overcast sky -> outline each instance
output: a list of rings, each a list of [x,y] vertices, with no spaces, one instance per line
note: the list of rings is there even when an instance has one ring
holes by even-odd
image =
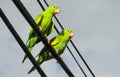
[[[59,6],[61,11],[60,14],[56,15],[64,27],[65,28],[72,28],[74,31],[75,36],[72,39],[75,44],[86,61],[92,70],[96,77],[120,77],[120,60],[119,62],[120,56],[120,0],[69,0],[69,2],[66,0],[47,0],[49,4],[55,4]],[[0,41],[1,45],[0,46],[0,77],[40,77],[36,70],[29,75],[27,73],[32,66],[31,62],[27,59],[24,64],[22,64],[22,60],[24,56],[24,52],[23,51],[14,38],[7,28],[1,18],[0,21],[0,37],[1,35]],[[22,15],[11,0],[0,0],[0,7],[5,13],[8,18],[25,43],[28,37],[30,27],[29,25]],[[56,61],[57,60],[53,59],[51,60],[43,63],[41,66],[44,71],[48,77],[67,77],[67,75],[61,67]],[[64,53],[62,55],[63,60],[74,74],[77,77],[84,77],[84,76],[81,71],[78,67],[76,63],[74,61],[67,49],[66,49]],[[36,0],[21,0],[24,5],[32,16],[34,18],[40,13],[42,13],[42,10]],[[90,77],[91,77],[90,73],[89,72],[69,42],[69,46],[76,57],[80,64],[86,72],[86,74]],[[40,44],[37,44],[33,50],[34,52],[31,54],[35,55],[38,53],[43,46],[41,42]],[[55,30],[48,38],[52,38],[56,34]],[[56,25],[59,29],[60,32],[61,30],[59,26],[53,18],[53,20]],[[44,6],[46,7],[43,1]]]

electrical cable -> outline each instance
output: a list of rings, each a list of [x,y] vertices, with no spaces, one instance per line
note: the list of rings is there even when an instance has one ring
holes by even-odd
[[[1,8],[0,9],[0,15],[2,19],[8,28],[10,32],[11,32],[18,43],[26,54],[30,60],[37,70],[39,74],[43,77],[47,77],[40,67],[38,63],[36,62],[34,58],[31,54],[22,40],[18,34],[15,30],[10,22],[3,12]]]
[[[95,77],[94,73],[92,71],[85,60],[84,59],[82,55],[81,55],[79,51],[71,39],[70,41],[71,43],[77,52],[79,56],[82,60],[83,62],[86,66],[89,71],[93,77]],[[58,23],[62,30],[63,29],[64,29],[62,25],[56,16],[54,16],[54,17]],[[43,6],[40,2],[41,1],[37,0],[43,10],[45,10]],[[46,5],[49,6],[49,5],[46,0],[43,0]],[[67,46],[67,48],[68,48],[68,47]]]
[[[77,64],[80,69],[84,75],[86,77],[87,77],[87,76],[82,68],[72,53],[72,52],[68,46],[66,46],[68,50]],[[39,0],[37,0],[43,11],[45,10],[45,9],[42,4]],[[56,26],[55,25],[55,29],[58,34],[59,34],[59,32]],[[47,6],[49,6],[46,1],[45,2]],[[58,19],[57,20],[58,22]]]

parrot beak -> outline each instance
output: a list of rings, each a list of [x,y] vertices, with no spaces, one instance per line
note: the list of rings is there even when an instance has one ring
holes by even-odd
[[[59,8],[58,10],[57,8],[54,13],[57,14],[61,13],[60,12]]]
[[[72,32],[69,37],[72,38],[74,35],[74,33]]]

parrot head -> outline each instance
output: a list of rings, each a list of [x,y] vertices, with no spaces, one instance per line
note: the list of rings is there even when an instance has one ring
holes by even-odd
[[[53,14],[59,14],[60,12],[60,10],[58,6],[56,5],[50,5],[46,10]]]
[[[70,38],[72,38],[74,35],[73,30],[68,28],[64,29],[61,33],[62,35],[67,36]]]

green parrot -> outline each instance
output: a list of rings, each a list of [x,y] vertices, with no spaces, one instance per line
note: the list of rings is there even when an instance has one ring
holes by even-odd
[[[72,37],[74,36],[73,32],[74,31],[68,28],[66,29],[65,29],[59,34],[50,40],[50,43],[53,48],[54,48],[58,55],[61,55],[64,51],[67,45],[67,44]],[[41,51],[37,56],[38,56],[38,60],[37,61],[40,66],[43,62],[51,59],[54,58],[54,57],[46,47],[44,47]],[[28,73],[29,74],[36,69],[35,68],[34,66],[33,66]]]
[[[60,11],[58,6],[56,5],[50,5],[43,13],[38,15],[35,19],[36,24],[39,26],[41,32],[42,30],[43,34],[47,37],[50,33],[52,33],[54,29],[54,23],[52,21],[53,15],[58,14],[59,14]],[[37,34],[36,34],[32,28],[30,30],[29,37],[26,43],[28,50],[31,52],[35,44],[36,44],[41,41]],[[23,64],[24,62],[27,57],[27,56],[26,54],[22,62]],[[49,40],[48,41],[49,43]]]

